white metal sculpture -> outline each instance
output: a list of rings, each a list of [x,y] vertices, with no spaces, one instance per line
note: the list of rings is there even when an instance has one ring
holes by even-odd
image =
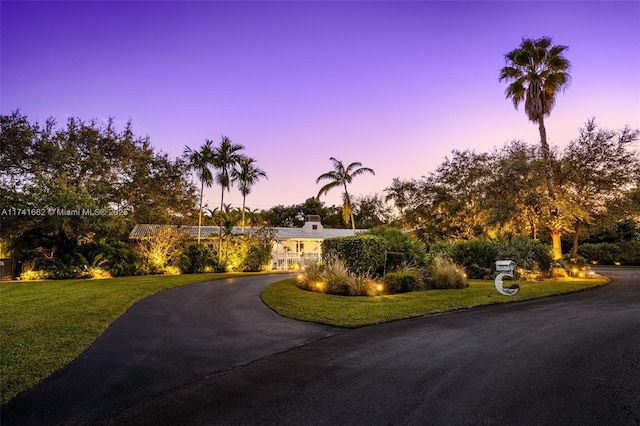
[[[511,288],[503,288],[503,281],[504,277],[508,277],[513,278],[514,273],[516,264],[510,260],[500,260],[496,262],[496,269],[499,273],[495,280],[495,286],[499,293],[504,295],[511,296],[515,294],[519,291],[519,287]]]

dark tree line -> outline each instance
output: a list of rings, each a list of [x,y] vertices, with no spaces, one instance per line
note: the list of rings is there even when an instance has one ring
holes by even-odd
[[[579,243],[617,227],[621,222],[634,223],[640,213],[640,162],[636,148],[640,131],[627,128],[616,131],[600,128],[592,118],[579,132],[578,136],[562,150],[552,149],[550,155],[556,200],[551,200],[546,183],[545,159],[539,146],[514,141],[490,152],[455,151],[432,172],[419,179],[394,179],[383,195],[375,194],[351,199],[351,210],[358,227],[369,228],[386,224],[395,224],[414,233],[425,242],[495,236],[501,233],[522,234],[546,241],[558,225],[574,256]],[[123,130],[117,130],[112,120],[103,123],[70,118],[63,127],[48,119],[44,124],[32,123],[22,114],[0,115],[0,250],[23,257],[20,253],[39,251],[38,257],[69,251],[84,241],[106,239],[125,240],[135,224],[147,223],[181,225],[198,223],[198,190],[190,178],[194,165],[184,156],[173,160],[163,153],[155,152],[148,139],[135,136],[129,122]],[[260,212],[246,209],[246,224],[301,227],[306,215],[319,215],[326,228],[345,228],[342,206],[327,206],[316,197],[310,197],[302,203],[290,206],[278,205]],[[556,209],[552,211],[548,207],[552,201]]]
[[[618,222],[637,218],[640,213],[638,199],[640,176],[640,160],[633,144],[639,141],[640,132],[626,127],[616,132],[600,128],[592,118],[579,132],[579,136],[568,144],[563,151],[553,149],[550,153],[555,185],[555,199],[551,200],[546,184],[545,159],[540,147],[516,140],[489,153],[480,153],[473,151],[453,151],[451,157],[445,159],[435,171],[420,179],[401,180],[396,178],[387,190],[388,198],[394,202],[400,215],[400,222],[412,229],[425,241],[465,239],[494,236],[500,233],[527,234],[534,239],[550,238],[558,226],[563,236],[570,236],[572,257],[577,254],[579,240],[612,227]],[[552,201],[556,209],[551,212],[548,207]]]
[[[196,191],[188,177],[187,164],[181,159],[171,159],[166,154],[154,151],[148,139],[134,136],[130,122],[122,131],[117,130],[112,119],[103,124],[95,120],[85,121],[71,117],[63,127],[50,118],[43,124],[29,122],[28,118],[18,111],[0,117],[0,226],[0,238],[16,253],[37,250],[52,257],[55,252],[69,251],[83,241],[103,238],[124,239],[135,223],[182,224],[191,223],[196,214]]]

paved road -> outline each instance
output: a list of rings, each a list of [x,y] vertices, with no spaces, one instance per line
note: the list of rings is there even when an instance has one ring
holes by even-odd
[[[259,424],[288,425],[382,424],[451,425],[640,425],[640,270],[606,270],[615,281],[609,286],[576,294],[413,319],[342,332],[327,328],[318,329],[318,335],[307,344],[274,354],[233,369],[222,369],[119,411],[104,408],[93,420],[98,424],[129,425],[196,425]]]
[[[260,292],[271,283],[288,277],[280,275],[228,279],[186,286],[158,293],[139,302],[119,319],[86,351],[77,359],[31,390],[19,396],[2,409],[0,421],[2,425],[25,425],[84,424],[120,409],[144,401],[154,395],[189,383],[216,372],[229,370],[255,360],[324,338],[343,330],[337,328],[289,320],[281,317],[265,306],[259,298]]]

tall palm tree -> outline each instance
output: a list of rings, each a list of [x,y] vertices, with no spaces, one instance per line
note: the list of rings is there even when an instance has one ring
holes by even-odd
[[[219,146],[214,148],[212,154],[213,164],[214,168],[218,171],[215,177],[216,182],[221,185],[221,196],[220,211],[223,211],[224,205],[224,195],[225,189],[230,192],[232,174],[232,170],[236,168],[240,161],[246,157],[239,152],[245,148],[240,144],[233,144],[228,137],[223,136]],[[221,242],[222,240],[222,223],[220,223],[219,230],[219,236]],[[219,250],[219,261],[221,255]]]
[[[355,224],[350,199],[347,188],[347,184],[350,184],[355,176],[361,175],[367,173],[375,175],[374,169],[363,167],[360,162],[354,162],[350,164],[345,168],[342,162],[331,156],[330,159],[333,163],[333,170],[321,175],[316,179],[316,184],[323,180],[330,180],[330,182],[323,186],[320,190],[317,197],[319,199],[321,195],[326,193],[333,188],[342,186],[344,188],[343,199],[343,207],[342,209],[343,219],[347,225],[351,222],[354,235],[355,235]]]
[[[240,160],[238,168],[232,170],[232,179],[238,183],[240,191],[243,197],[242,212],[242,232],[244,235],[245,219],[245,206],[246,196],[250,193],[253,186],[262,178],[268,179],[266,172],[258,167],[254,158],[246,157]]]
[[[556,260],[562,257],[560,238],[559,212],[555,190],[553,171],[551,164],[551,156],[544,123],[544,117],[549,115],[555,104],[557,94],[567,88],[570,83],[569,71],[571,67],[570,62],[564,57],[564,53],[569,47],[560,45],[552,45],[552,39],[547,36],[536,40],[530,39],[524,39],[518,48],[505,55],[507,65],[500,71],[499,80],[509,83],[505,93],[507,98],[511,98],[516,109],[524,101],[525,112],[529,120],[538,124],[540,136],[541,149],[545,170],[545,177],[547,189],[550,200],[550,210],[553,218],[551,226],[553,245],[553,256]]]
[[[194,170],[201,182],[200,199],[198,230],[198,243],[200,243],[201,237],[201,231],[203,207],[203,192],[205,186],[211,187],[213,183],[213,176],[210,168],[213,164],[213,159],[212,140],[206,140],[204,145],[198,150],[194,150],[187,146],[186,145],[183,154],[184,157],[188,163],[190,169]]]

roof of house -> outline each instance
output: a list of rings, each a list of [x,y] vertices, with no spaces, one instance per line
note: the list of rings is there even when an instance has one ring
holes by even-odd
[[[327,229],[320,225],[317,229],[307,226],[300,228],[278,227],[272,228],[276,231],[275,240],[300,239],[324,239],[336,237],[341,237],[353,235],[352,229],[335,229],[331,228]],[[192,226],[159,225],[155,224],[140,224],[135,226],[129,235],[130,239],[141,239],[157,234],[162,227],[168,227],[176,229],[187,237],[198,238],[198,226]],[[219,234],[219,226],[201,226],[200,231],[201,238],[217,238]],[[242,234],[242,228],[237,226],[233,228],[232,233],[236,235]],[[245,227],[245,234],[251,232],[249,227]],[[356,230],[358,234],[367,230]]]

